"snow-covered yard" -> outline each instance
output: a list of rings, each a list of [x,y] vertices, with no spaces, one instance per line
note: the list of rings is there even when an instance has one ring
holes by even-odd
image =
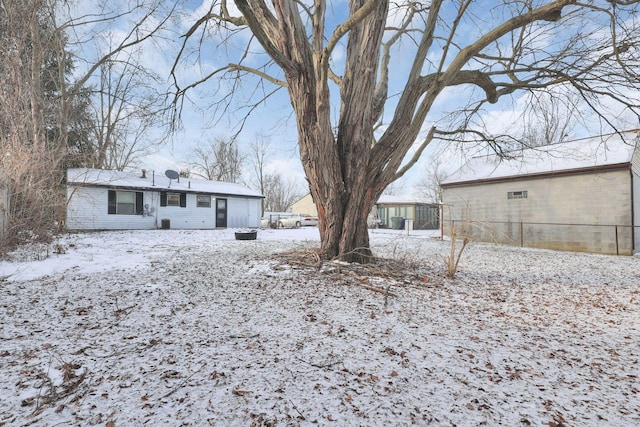
[[[318,247],[317,228],[292,230],[260,230],[256,241],[234,241],[233,231],[189,231],[167,230],[73,234],[64,236],[48,257],[15,254],[13,262],[0,262],[0,426],[244,426],[291,425],[386,426],[390,425],[621,426],[640,425],[640,258],[568,253],[472,243],[464,253],[456,280],[446,279],[443,259],[449,244],[424,233],[374,230],[371,235],[375,255],[401,260],[407,271],[367,270],[327,263],[320,270],[280,262],[274,253]],[[373,292],[368,286],[389,292]]]

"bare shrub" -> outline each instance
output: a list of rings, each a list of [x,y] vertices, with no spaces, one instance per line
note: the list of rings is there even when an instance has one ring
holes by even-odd
[[[462,223],[453,227],[453,224],[450,231],[451,237],[450,251],[449,256],[445,257],[445,262],[448,277],[454,278],[457,271],[459,262],[463,252],[470,240],[468,227],[468,223]],[[458,238],[462,239],[462,242],[456,254],[457,244]]]
[[[65,93],[64,73],[70,70],[70,63],[63,49],[64,37],[51,16],[44,14],[48,5],[43,1],[6,2],[3,6],[1,36],[9,42],[0,45],[0,70],[3,75],[0,87],[0,168],[6,177],[9,202],[5,231],[0,242],[0,251],[4,251],[23,241],[47,239],[51,234],[64,197],[61,191],[62,167],[65,161],[69,113],[72,109],[68,99],[60,94]]]

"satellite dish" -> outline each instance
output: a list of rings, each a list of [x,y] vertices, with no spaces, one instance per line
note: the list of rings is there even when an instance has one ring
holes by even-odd
[[[177,179],[179,178],[179,174],[177,171],[173,170],[167,170],[166,169],[165,174],[169,179]]]

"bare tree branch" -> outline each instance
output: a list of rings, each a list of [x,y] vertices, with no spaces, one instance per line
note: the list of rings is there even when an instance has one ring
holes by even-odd
[[[386,186],[406,173],[433,140],[483,140],[492,150],[505,153],[522,136],[503,130],[488,132],[485,114],[489,105],[514,101],[519,94],[541,94],[555,87],[577,92],[604,116],[609,116],[594,100],[606,99],[637,113],[638,65],[637,49],[640,45],[640,29],[633,17],[638,11],[638,2],[596,0],[584,4],[574,0],[513,1],[503,0],[493,3],[491,9],[471,0],[391,3],[386,1],[348,0],[348,8],[327,8],[326,2],[235,0],[245,21],[234,21],[238,28],[248,28],[265,51],[257,52],[245,47],[240,60],[230,60],[238,77],[257,77],[279,87],[286,87],[296,119],[301,160],[318,210],[322,257],[362,261],[369,259],[365,215]],[[272,62],[263,68],[254,66],[265,52]],[[446,96],[452,107],[444,107],[436,102]],[[223,77],[231,69],[226,67],[213,75]],[[335,55],[338,46],[345,46],[344,56]],[[218,102],[229,102],[230,96],[223,96]],[[222,11],[220,20],[231,24]],[[408,155],[419,139],[416,153]]]

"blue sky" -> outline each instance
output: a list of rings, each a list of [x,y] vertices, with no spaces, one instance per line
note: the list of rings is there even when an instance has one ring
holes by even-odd
[[[228,80],[213,80],[189,92],[182,111],[183,127],[162,150],[147,158],[140,166],[153,170],[180,169],[190,150],[198,144],[212,138],[228,138],[237,131],[241,119],[247,112],[246,101],[273,91],[275,86],[251,78],[241,83]],[[238,138],[239,148],[244,151],[257,136],[268,138],[272,146],[270,169],[281,172],[304,186],[304,176],[298,157],[295,121],[286,90],[282,89],[253,111]],[[206,74],[227,64],[239,61],[250,34],[246,31],[227,39],[228,33],[211,26],[201,47],[194,43],[188,46],[178,71],[180,85],[185,86]],[[193,22],[207,11],[211,0],[188,0],[179,18],[172,21],[172,26],[163,33],[160,41],[145,45],[140,54],[140,61],[170,83],[169,73],[181,39]],[[488,106],[478,119],[494,132],[518,132],[518,116],[527,105],[528,99],[522,95],[517,95],[498,104]],[[464,45],[491,26],[497,12],[496,2],[480,1],[472,3],[474,20],[463,21],[456,43]],[[476,96],[480,90],[470,86],[457,86],[445,90],[438,100],[424,127],[426,132],[434,120],[438,120]],[[394,58],[391,82],[403,82],[413,54],[412,42],[406,39]],[[405,188],[404,193],[409,193],[433,154],[442,155],[442,144],[435,144],[426,151],[421,161],[396,187]],[[544,23],[535,30],[535,45],[541,49],[552,50],[560,32],[557,26]],[[264,63],[265,56],[254,41],[242,64],[257,67]],[[230,91],[234,91],[234,104],[223,114],[213,114],[213,104]],[[328,11],[335,24],[344,18],[345,1],[335,1]],[[338,71],[344,56],[343,46],[338,46],[331,60]],[[447,163],[459,165],[461,152],[455,150],[445,155]],[[123,26],[113,25],[101,31],[111,31],[116,39],[123,36],[124,23],[120,22]],[[434,47],[433,64],[425,64],[425,71],[437,66],[439,45]],[[446,22],[453,21],[453,9],[445,10]],[[588,25],[578,20],[572,19],[564,25]],[[81,8],[95,7],[95,3],[83,1]],[[402,84],[389,92],[400,92]],[[391,16],[390,21],[397,21],[398,16]],[[475,151],[467,150],[464,154],[468,156]],[[574,137],[586,136],[583,131]],[[117,2],[111,1],[108,5],[115,6]],[[388,106],[385,111],[389,115],[391,110]],[[270,75],[278,71],[271,69]],[[331,101],[338,102],[337,96]]]

